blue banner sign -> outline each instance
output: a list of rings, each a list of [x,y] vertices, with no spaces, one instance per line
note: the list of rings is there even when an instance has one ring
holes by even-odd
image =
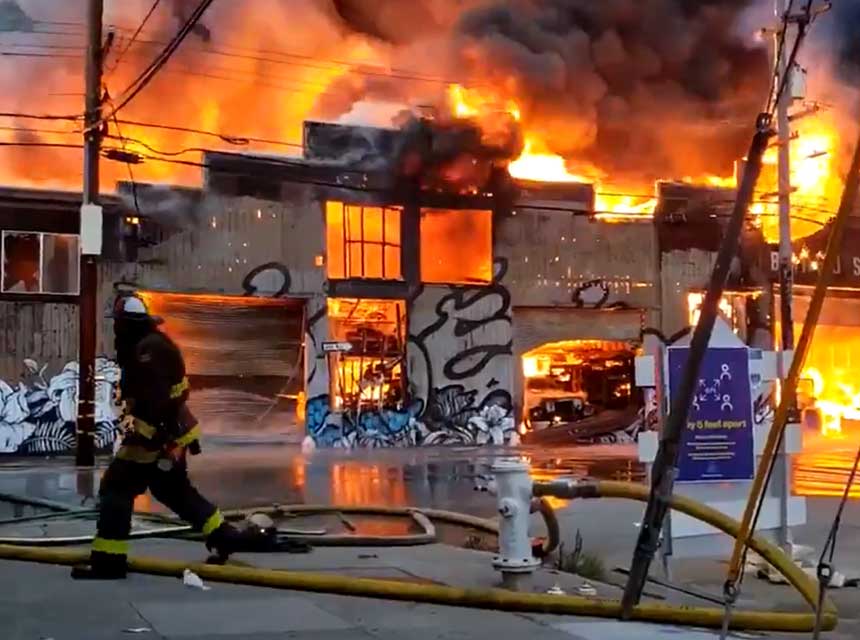
[[[682,441],[678,464],[678,482],[709,482],[753,479],[755,470],[755,457],[753,435],[753,414],[749,367],[749,349],[744,348],[709,348],[703,360]],[[669,391],[670,398],[679,388],[689,351],[688,347],[672,347],[668,349]]]

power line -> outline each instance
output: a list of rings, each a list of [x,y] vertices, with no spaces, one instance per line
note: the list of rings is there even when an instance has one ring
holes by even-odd
[[[179,31],[163,50],[152,62],[122,93],[118,103],[108,115],[102,117],[90,127],[100,127],[135,98],[151,81],[172,56],[185,39],[214,0],[202,0]]]
[[[45,53],[25,52],[7,51],[0,51],[0,57],[34,58],[63,59],[81,59],[83,55]]]
[[[43,114],[37,114],[18,112],[0,112],[0,117],[25,119],[48,120],[63,120],[76,121],[81,119],[83,115],[65,115]]]
[[[35,142],[0,141],[0,147],[23,147],[52,148],[60,148],[83,149],[83,145],[79,144],[61,143]]]
[[[110,71],[114,71],[133,45],[160,4],[162,0],[155,0],[141,22],[123,49],[118,55]]]
[[[59,135],[74,135],[76,136],[80,135],[78,131],[74,131],[55,129],[45,129],[8,126],[0,126],[0,131],[6,131],[24,133]]]
[[[462,79],[454,79],[420,73],[411,69],[359,63],[336,59],[319,57],[314,55],[273,49],[262,49],[234,46],[218,48],[188,47],[188,51],[202,54],[254,61],[332,71],[342,68],[352,73],[373,77],[443,84],[460,84],[467,87],[481,86]],[[138,39],[133,43],[139,46],[166,46],[170,42],[157,39]],[[133,31],[129,28],[113,25],[109,28],[124,31]],[[66,36],[81,35],[72,33],[59,33]],[[46,32],[30,32],[42,34]],[[294,60],[277,59],[286,58]]]
[[[143,122],[141,121],[120,119],[115,121],[124,125],[137,127],[196,134],[216,138],[235,146],[245,146],[252,142],[297,148],[304,148],[301,143],[283,141],[272,139],[252,137],[241,135],[225,134],[189,127],[168,125]]]

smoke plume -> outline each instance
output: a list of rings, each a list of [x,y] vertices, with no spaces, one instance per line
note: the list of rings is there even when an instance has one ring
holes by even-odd
[[[446,4],[456,18],[448,27],[439,27],[432,36],[420,29],[411,45],[412,53],[428,47],[439,64],[429,70],[439,75],[467,77],[471,83],[490,87],[497,94],[515,99],[521,109],[525,128],[552,143],[549,150],[564,156],[573,164],[593,164],[610,174],[647,173],[654,177],[713,173],[730,174],[733,161],[744,153],[754,119],[766,96],[769,70],[766,50],[750,36],[745,40],[734,27],[740,16],[753,3],[747,0],[498,0],[462,11],[462,4],[452,1]],[[352,3],[351,24],[365,32],[384,33],[384,28],[368,29],[369,13],[357,15],[359,3]],[[424,15],[428,7],[419,3],[418,15]],[[381,91],[378,87],[365,86],[370,93]]]
[[[299,154],[304,119],[399,127],[402,108],[434,106],[441,116],[450,108],[448,86],[454,81],[520,109],[522,130],[565,158],[571,172],[587,174],[592,169],[612,181],[642,184],[654,179],[732,173],[732,162],[745,153],[754,121],[769,91],[768,42],[754,39],[748,24],[751,10],[772,5],[771,0],[375,0],[258,0],[214,3],[193,36],[122,114],[125,119],[195,128],[222,134],[224,138],[110,123],[111,145],[143,152],[148,148],[120,138],[138,139],[150,147],[174,152],[189,148],[237,149],[231,142],[244,136],[288,142],[296,147],[256,141],[245,146],[269,152]],[[2,103],[5,111],[78,113],[82,112],[84,3],[49,0],[0,1],[4,49],[40,54],[31,58],[4,58],[0,64],[0,80],[8,90]],[[128,42],[152,0],[108,0],[105,21],[117,36],[107,60],[106,87],[116,97],[152,59],[196,5],[196,0],[172,0],[160,6],[135,44]],[[78,151],[45,150],[37,169],[22,151],[0,150],[4,180],[40,182],[54,177],[76,187],[81,178]],[[829,15],[815,24],[838,21],[841,68],[848,78],[860,65],[860,48],[854,35],[860,18],[856,3],[840,2],[837,17]],[[133,168],[137,180],[199,185],[200,168],[167,163],[149,158]],[[515,155],[523,142],[502,124],[491,148]],[[128,179],[126,165],[103,162],[103,188],[112,191],[116,180]],[[73,143],[81,138],[38,133],[37,140]],[[34,128],[32,120],[2,123]],[[199,155],[182,154],[183,160],[199,160]],[[60,121],[50,127],[76,129]]]

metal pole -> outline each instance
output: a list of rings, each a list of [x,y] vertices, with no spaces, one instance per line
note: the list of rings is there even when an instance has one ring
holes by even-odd
[[[782,25],[775,35],[775,56],[777,87],[781,84],[784,78],[790,77],[776,107],[778,148],[779,255],[779,275],[780,313],[782,364],[779,372],[781,381],[785,383],[788,367],[784,354],[794,349],[794,333],[792,308],[793,298],[793,273],[791,231],[790,129],[789,108],[792,98],[790,83],[791,70],[788,66],[786,51],[790,49],[791,22],[785,14],[788,9],[787,0],[775,0],[775,12]],[[780,509],[779,544],[791,558],[792,543],[788,517],[788,505],[790,490],[790,468],[784,439],[777,462],[778,486]],[[796,406],[790,408],[790,421],[796,421]]]
[[[628,579],[622,599],[622,618],[629,619],[633,609],[639,602],[660,537],[660,533],[673,491],[677,461],[683,431],[686,424],[701,364],[706,352],[718,313],[718,306],[724,290],[732,263],[737,254],[743,227],[761,169],[763,155],[772,134],[769,114],[761,114],[757,119],[756,132],[752,140],[742,178],[739,185],[733,211],[719,250],[706,294],[701,307],[699,319],[691,340],[689,355],[684,368],[678,392],[672,396],[669,415],[663,429],[660,444],[654,465],[651,492],[642,523]]]
[[[80,262],[79,327],[79,384],[76,453],[76,466],[93,466],[95,462],[95,367],[97,316],[97,292],[98,280],[96,255],[82,253]],[[87,14],[88,40],[85,75],[85,112],[83,205],[99,204],[99,161],[101,134],[99,124],[101,116],[102,44],[103,0],[88,0]],[[82,209],[82,238],[83,234],[83,213]]]
[[[788,415],[788,409],[796,400],[796,387],[805,358],[810,347],[825,299],[830,281],[840,253],[845,228],[854,209],[860,187],[860,138],[858,138],[837,214],[832,225],[823,262],[799,339],[795,356],[792,360],[787,379],[768,439],[765,445],[735,544],[729,567],[726,584],[726,590],[736,591],[735,586],[741,574],[745,552],[758,510],[757,505],[766,482],[774,456],[781,442]]]

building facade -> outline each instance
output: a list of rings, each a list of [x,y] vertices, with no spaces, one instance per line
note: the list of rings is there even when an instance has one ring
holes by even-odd
[[[494,167],[473,177],[480,158],[466,164],[426,162],[418,175],[379,161],[380,152],[397,146],[396,132],[307,124],[304,157],[291,159],[208,152],[201,190],[144,185],[119,185],[105,236],[114,244],[100,263],[100,306],[108,309],[117,283],[135,288],[166,321],[165,329],[184,349],[194,392],[192,407],[209,435],[254,436],[265,430],[299,439],[310,436],[318,446],[356,447],[516,444],[529,429],[544,423],[590,420],[591,428],[569,435],[569,442],[630,440],[649,420],[633,380],[633,360],[648,333],[667,339],[688,327],[713,263],[732,193],[672,184],[658,185],[659,202],[655,216],[610,215],[596,210],[592,185],[514,182]],[[76,289],[57,299],[54,292],[0,292],[6,343],[2,364],[0,450],[9,453],[58,453],[72,446],[76,376]],[[745,336],[770,285],[744,260],[737,263],[727,310]],[[111,321],[100,317],[99,403],[104,447],[113,436],[110,397],[119,374],[111,360]],[[64,218],[50,228],[74,236],[77,222],[73,197],[68,197]],[[4,235],[19,227],[0,215]],[[344,150],[365,149],[344,164]],[[762,239],[750,228],[748,242],[757,246]]]

